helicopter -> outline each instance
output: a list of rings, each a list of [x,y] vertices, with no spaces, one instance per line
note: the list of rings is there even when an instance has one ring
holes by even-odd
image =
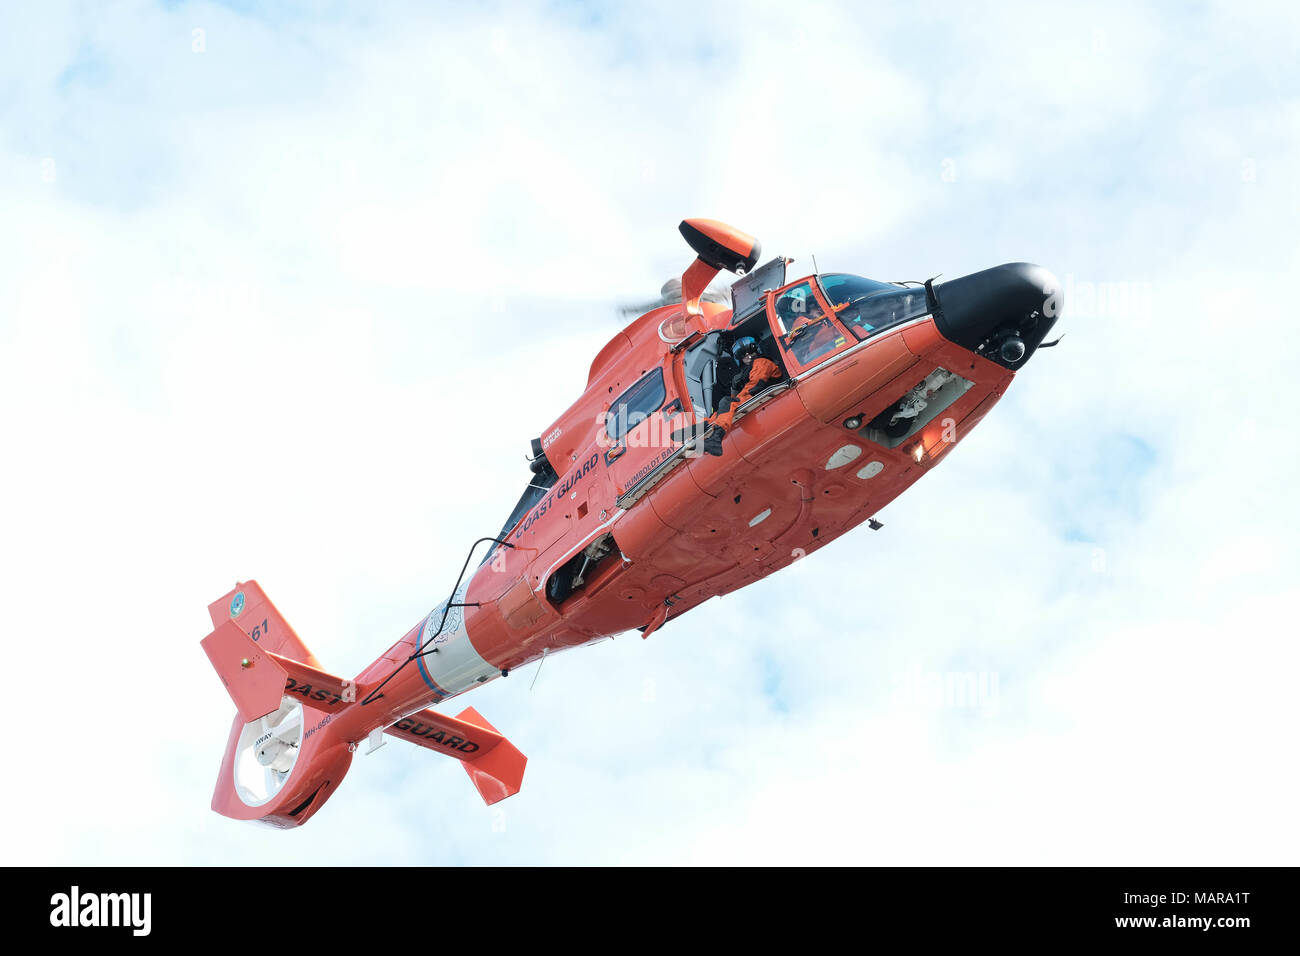
[[[362,743],[372,751],[393,737],[458,759],[488,805],[520,792],[527,758],[471,706],[453,717],[432,708],[556,652],[635,630],[646,639],[710,598],[730,594],[803,559],[862,524],[878,531],[877,513],[935,467],[992,409],[1047,337],[1062,312],[1060,285],[1048,269],[1028,263],[1007,263],[949,281],[885,282],[846,273],[787,276],[792,260],[779,255],[762,264],[759,240],[715,219],[686,219],[678,229],[695,255],[681,277],[596,353],[582,395],[533,438],[526,488],[497,535],[476,540],[448,597],[352,679],[327,673],[254,579],[242,582],[209,606],[213,630],[200,642],[237,708],[211,805],[220,815],[287,828],[304,824],[338,787]],[[738,277],[721,296],[709,285],[725,269]],[[761,361],[767,377],[747,382]]]

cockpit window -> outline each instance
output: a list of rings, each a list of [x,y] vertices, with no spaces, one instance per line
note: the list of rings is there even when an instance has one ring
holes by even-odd
[[[778,319],[781,323],[783,332],[788,334],[794,328],[824,317],[824,312],[813,293],[810,283],[804,282],[785,291],[777,298],[774,307]]]
[[[860,341],[892,325],[928,314],[930,310],[925,289],[921,287],[905,287],[845,274],[830,274],[819,277],[824,292],[843,324],[850,329]]]
[[[898,291],[899,287],[890,283],[847,274],[827,274],[818,276],[822,289],[832,307],[838,309],[841,305],[856,299],[863,299],[882,292]]]
[[[621,395],[610,408],[606,415],[607,435],[616,442],[621,441],[626,434],[660,408],[665,403],[666,393],[662,369],[658,368],[645,376]]]
[[[818,322],[799,326],[787,340],[790,353],[800,365],[807,365],[845,344],[846,337],[827,317]]]

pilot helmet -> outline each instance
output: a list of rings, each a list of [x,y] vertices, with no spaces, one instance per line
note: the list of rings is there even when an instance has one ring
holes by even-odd
[[[776,310],[778,317],[788,325],[813,316],[817,308],[816,301],[804,289],[800,288],[787,293],[776,302]]]
[[[751,353],[757,356],[759,349],[758,343],[754,337],[746,336],[738,339],[734,342],[731,349],[731,353],[736,362],[740,363],[746,353]]]

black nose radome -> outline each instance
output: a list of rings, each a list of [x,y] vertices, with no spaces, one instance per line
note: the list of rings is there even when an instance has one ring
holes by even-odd
[[[1043,267],[1028,263],[1009,263],[933,286],[937,302],[936,326],[944,337],[1008,368],[1021,368],[1033,354],[1059,317],[1063,303],[1060,284],[1052,273]]]

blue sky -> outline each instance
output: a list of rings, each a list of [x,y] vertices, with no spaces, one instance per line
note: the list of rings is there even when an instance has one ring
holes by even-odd
[[[119,4],[6,7],[0,19],[0,425],[12,456],[3,473],[3,584],[17,685],[2,706],[24,734],[38,715],[93,714],[97,738],[53,742],[58,758],[5,795],[7,860],[34,863],[274,863],[308,844],[337,846],[341,863],[1295,863],[1290,705],[1298,656],[1287,630],[1296,588],[1292,370],[1300,353],[1285,303],[1298,278],[1299,18],[1285,5],[939,5],[504,6]],[[207,805],[233,709],[199,648],[209,600],[255,576],[329,669],[353,674],[445,597],[470,541],[499,527],[524,482],[527,444],[579,394],[592,356],[618,328],[617,302],[648,297],[690,260],[675,227],[684,216],[719,217],[759,236],[767,252],[884,279],[953,277],[1005,261],[1040,261],[1066,283],[1062,347],[1039,356],[975,433],[880,518],[747,591],[708,603],[645,641],[628,636],[562,655],[467,698],[531,757],[522,794],[486,811],[457,766],[396,743],[355,762],[345,786],[301,833],[266,832],[212,815]],[[956,702],[933,688],[984,677],[981,699]],[[774,841],[775,817],[799,824]]]

